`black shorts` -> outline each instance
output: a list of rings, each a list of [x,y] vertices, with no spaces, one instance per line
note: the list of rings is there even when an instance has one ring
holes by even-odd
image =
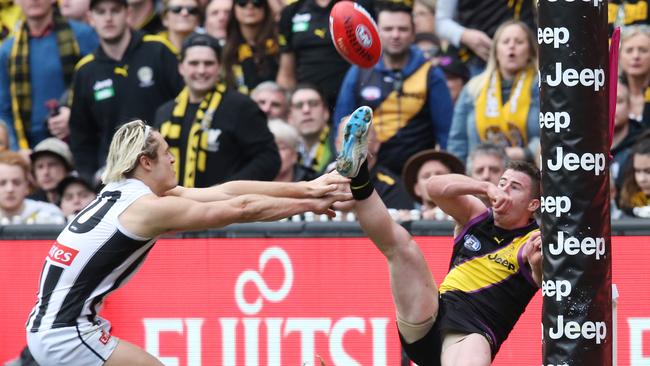
[[[398,330],[401,344],[403,349],[410,359],[419,366],[441,366],[442,334],[437,321],[436,321],[426,335],[422,338],[411,344],[406,343],[402,335]]]
[[[474,333],[482,335],[487,339],[491,349],[492,359],[495,357],[500,345],[495,345],[495,338],[490,329],[484,323],[472,315],[473,313],[463,302],[441,297],[439,300],[439,308],[437,317],[432,327],[424,337],[413,343],[407,344],[400,333],[400,340],[402,347],[411,360],[421,366],[440,366],[443,338],[444,333],[449,331],[470,334]]]

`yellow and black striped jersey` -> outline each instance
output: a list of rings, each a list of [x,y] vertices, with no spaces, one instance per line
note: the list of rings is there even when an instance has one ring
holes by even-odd
[[[502,229],[495,225],[492,210],[486,212],[470,221],[455,239],[454,248],[448,273],[440,286],[441,302],[445,303],[445,311],[439,320],[442,329],[449,329],[466,332],[484,334],[491,339],[494,353],[507,337],[538,288],[532,276],[531,270],[523,254],[525,244],[531,234],[539,229],[534,220],[524,227],[511,230]]]

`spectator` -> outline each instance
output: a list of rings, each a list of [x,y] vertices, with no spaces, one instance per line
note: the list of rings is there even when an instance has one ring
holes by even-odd
[[[334,155],[335,149],[332,143],[330,132],[330,128],[328,124],[330,115],[326,100],[321,92],[316,86],[308,84],[300,84],[295,89],[290,99],[289,124],[298,130],[303,141],[299,148],[301,164],[313,170],[319,175],[324,173],[329,163],[335,159]]]
[[[302,142],[302,140],[297,130],[286,122],[279,119],[271,119],[268,123],[269,129],[274,136],[281,160],[281,166],[277,176],[275,177],[274,181],[295,182],[315,179],[318,175],[311,169],[299,164],[299,154],[298,150]]]
[[[68,19],[86,23],[88,22],[87,14],[90,9],[90,0],[58,0],[60,10],[61,14]]]
[[[178,62],[175,54],[161,37],[148,35],[129,29],[127,25],[127,0],[91,0],[90,22],[99,34],[101,46],[92,54],[81,60],[77,66],[73,89],[72,113],[70,118],[71,132],[71,147],[75,160],[77,169],[82,177],[91,182],[96,171],[104,165],[110,141],[114,132],[119,124],[135,116],[151,122],[158,107],[165,102],[175,97],[182,88],[183,82],[178,72]]]
[[[266,114],[269,119],[274,118],[285,120],[288,116],[288,110],[289,110],[287,94],[278,84],[272,81],[266,81],[259,84],[251,93],[251,97],[258,105],[262,111]]]
[[[162,21],[165,28],[159,35],[168,40],[173,46],[176,54],[180,50],[183,40],[198,28],[201,23],[201,11],[197,0],[164,0],[163,6]]]
[[[128,24],[131,29],[140,31],[146,34],[157,34],[164,30],[162,19],[156,8],[156,0],[127,0],[129,10],[127,16],[127,20]]]
[[[266,81],[275,80],[278,70],[279,47],[277,41],[276,24],[267,0],[235,0],[227,28],[227,39],[224,50],[224,63],[226,82],[229,87],[233,87],[246,94],[260,83]]]
[[[420,151],[439,146],[443,149],[447,147],[447,138],[453,113],[453,104],[442,71],[427,61],[413,44],[414,40],[412,17],[410,10],[404,7],[391,7],[378,10],[378,20],[379,34],[383,47],[381,60],[372,69],[361,69],[354,65],[346,75],[339,94],[334,116],[335,129],[342,117],[351,113],[358,105],[366,105],[374,109],[373,127],[381,144],[377,161],[395,174],[400,175],[405,161],[414,154]]]
[[[623,178],[623,185],[620,193],[619,204],[619,208],[625,213],[637,217],[650,218],[650,134],[645,134],[634,146],[630,152],[632,163]]]
[[[83,179],[75,176],[68,176],[57,185],[57,190],[60,201],[59,205],[61,210],[68,221],[70,221],[96,197],[96,193],[89,183]]]
[[[7,125],[2,121],[0,121],[0,152],[4,151],[9,150],[10,146],[9,145],[9,131]]]
[[[461,0],[447,0],[437,2],[435,27],[437,35],[443,40],[460,49],[461,60],[467,64],[471,76],[475,76],[482,72],[489,57],[491,46],[493,42],[491,38],[496,34],[496,30],[501,24],[514,19],[522,21],[531,29],[536,29],[536,21],[535,6],[533,1],[507,1]]]
[[[438,56],[438,64],[445,74],[448,88],[450,92],[454,105],[457,101],[461,91],[469,79],[469,71],[465,65],[458,57],[456,48],[449,47],[446,52]]]
[[[37,201],[26,198],[30,189],[29,181],[30,169],[29,163],[18,153],[10,151],[0,152],[0,221],[1,225],[16,224],[61,224],[65,222],[62,212],[54,205],[49,203]]]
[[[467,160],[467,175],[477,180],[489,182],[495,185],[498,185],[499,180],[505,171],[509,160],[504,148],[490,143],[481,143],[471,151]],[[491,207],[491,203],[487,196],[477,196],[487,207]]]
[[[615,122],[612,141],[611,152],[613,159],[610,164],[610,171],[616,183],[617,187],[621,187],[622,182],[620,178],[623,176],[620,173],[628,160],[629,156],[629,151],[636,141],[639,136],[644,130],[641,124],[637,121],[630,118],[630,100],[629,89],[624,79],[619,79],[617,90],[617,95],[615,117]]]
[[[630,105],[629,110],[630,118],[642,123],[642,125],[646,127],[650,126],[650,28],[647,26],[630,26],[623,31],[621,37],[620,67],[622,75],[628,86]]]
[[[422,33],[435,34],[435,18],[436,0],[415,0],[413,3],[413,19],[415,31],[417,33]]]
[[[207,5],[205,13],[205,17],[204,28],[207,33],[218,40],[222,48],[225,44],[227,33],[227,26],[233,4],[233,0],[210,0]]]
[[[72,154],[67,144],[61,140],[52,137],[42,141],[35,147],[33,152],[30,157],[32,169],[36,184],[37,190],[30,198],[41,201],[57,204],[60,198],[58,194],[57,187],[60,182],[74,170],[74,166]]]
[[[417,153],[410,157],[404,165],[404,169],[402,177],[407,190],[413,199],[418,203],[418,207],[421,213],[421,218],[425,220],[440,220],[447,219],[447,215],[441,210],[429,196],[425,185],[431,176],[447,174],[464,174],[465,168],[462,162],[454,156],[445,152],[433,149],[428,149]]]
[[[280,159],[273,137],[268,128],[266,116],[249,97],[227,88],[218,82],[220,72],[221,50],[217,40],[206,34],[195,34],[186,39],[181,50],[179,70],[185,81],[186,87],[176,98],[162,105],[156,113],[156,126],[159,126],[162,135],[170,145],[170,151],[175,157],[179,183],[186,187],[206,187],[232,180],[274,180],[280,167]]]
[[[471,150],[481,142],[489,142],[505,147],[509,158],[513,160],[533,160],[533,145],[540,135],[539,120],[539,93],[537,78],[537,54],[536,41],[531,31],[524,23],[517,21],[507,21],[496,32],[487,67],[483,73],[471,79],[461,92],[457,102],[449,138],[448,151],[464,161]],[[519,93],[511,92],[519,89]]]
[[[47,106],[48,101],[57,100],[62,96],[72,79],[74,67],[79,59],[97,47],[97,36],[88,25],[68,20],[61,16],[51,0],[19,1],[26,19],[15,34],[0,46],[0,119],[6,123],[10,129],[10,134],[12,150],[31,148],[51,134],[60,138],[69,135],[68,120],[70,113],[68,107],[62,107],[59,114],[48,118],[50,111]]]
[[[333,107],[345,73],[349,67],[349,63],[342,58],[333,46],[329,29],[329,14],[336,1],[332,0],[298,0],[285,7],[282,11],[279,27],[280,58],[277,79],[277,83],[287,90],[291,90],[299,83],[310,83],[322,90],[329,107]],[[367,10],[371,10],[371,4],[369,0],[356,1]],[[346,114],[352,113],[351,109]]]
[[[483,143],[478,145],[471,151],[467,160],[467,175],[476,180],[490,182],[497,186],[499,179],[502,176],[506,169],[507,164],[509,160],[505,150],[503,147],[489,143]]]

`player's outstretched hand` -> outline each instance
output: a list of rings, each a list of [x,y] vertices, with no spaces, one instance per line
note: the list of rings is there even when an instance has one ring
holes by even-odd
[[[319,198],[313,199],[314,203],[314,209],[311,210],[317,214],[325,214],[332,218],[336,216],[336,214],[333,208],[334,203],[342,202],[346,202],[352,200],[352,195],[349,190],[345,190],[343,184],[334,191],[329,193],[323,197]]]
[[[337,171],[333,171],[323,175],[313,180],[304,183],[307,187],[307,196],[313,198],[319,198],[332,193],[340,193],[345,191],[345,186],[349,185],[350,179],[342,176]]]

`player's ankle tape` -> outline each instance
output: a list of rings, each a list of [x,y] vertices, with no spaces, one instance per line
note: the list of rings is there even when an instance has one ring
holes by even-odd
[[[356,177],[352,178],[350,184],[352,195],[355,200],[363,200],[369,197],[372,193],[374,189],[374,186],[370,180],[370,176],[367,165],[367,161],[364,161]]]

